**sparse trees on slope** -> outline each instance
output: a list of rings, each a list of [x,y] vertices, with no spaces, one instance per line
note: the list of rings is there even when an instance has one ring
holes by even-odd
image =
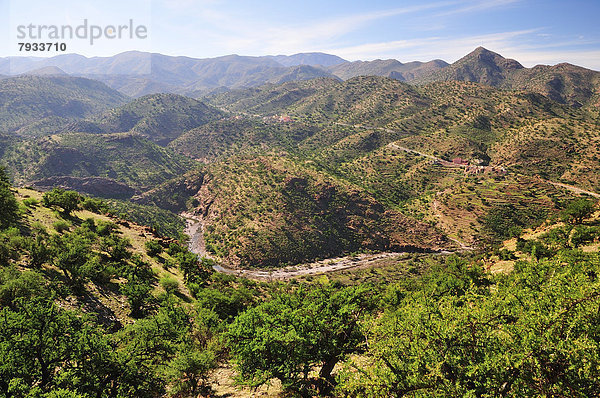
[[[18,219],[19,215],[18,211],[19,207],[14,195],[10,190],[11,186],[7,175],[3,167],[0,165],[0,230],[7,228],[15,224]]]
[[[595,211],[595,206],[594,202],[584,198],[579,198],[568,203],[567,207],[565,209],[562,214],[564,220],[569,222],[573,224],[581,224],[585,219],[590,217]]]

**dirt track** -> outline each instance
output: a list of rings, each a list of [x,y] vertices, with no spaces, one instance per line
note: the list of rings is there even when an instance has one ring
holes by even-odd
[[[244,270],[229,269],[218,265],[214,267],[216,271],[253,279],[278,279],[282,280],[297,277],[324,273],[355,268],[370,265],[378,260],[398,258],[404,257],[407,253],[384,252],[375,254],[362,254],[355,256],[348,256],[322,260],[310,263],[269,270],[252,270],[242,269]]]
[[[218,264],[214,266],[215,271],[255,279],[288,279],[300,276],[319,274],[370,265],[374,262],[388,258],[400,258],[407,253],[387,252],[373,254],[363,254],[356,256],[348,256],[329,259],[309,263],[270,270],[230,269]],[[205,248],[204,235],[204,226],[201,218],[190,213],[181,213],[187,221],[187,226],[185,232],[190,238],[189,247],[191,251],[202,257],[211,257]],[[458,167],[452,163],[431,155],[400,146],[391,142],[388,146],[395,149],[412,153],[438,161],[445,166]],[[589,195],[600,199],[600,194],[566,184],[543,180],[546,183],[569,190],[576,193]],[[460,251],[469,251],[473,249],[458,240],[449,238],[460,246]],[[450,252],[443,252],[439,254],[447,254]]]
[[[213,268],[218,272],[230,274],[253,279],[288,279],[296,277],[318,274],[355,268],[373,265],[381,260],[388,259],[402,258],[408,254],[403,252],[384,252],[373,254],[361,254],[354,256],[347,256],[322,260],[309,263],[270,270],[230,269],[217,264]],[[185,232],[190,238],[189,247],[190,251],[197,254],[202,257],[211,257],[206,251],[203,236],[204,229],[201,217],[186,213],[181,214],[187,221],[187,226]],[[447,254],[450,252],[442,252],[438,254]]]
[[[589,195],[593,197],[600,198],[600,194],[582,189],[577,187],[566,184],[555,182],[554,182],[547,180],[542,180],[545,182],[558,187],[562,187],[563,188],[579,194],[585,194]]]

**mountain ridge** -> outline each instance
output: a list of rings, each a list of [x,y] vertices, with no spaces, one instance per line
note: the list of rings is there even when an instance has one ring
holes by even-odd
[[[197,58],[131,51],[121,53],[111,57],[96,57],[88,58],[75,54],[65,54],[50,58],[17,57],[0,58],[0,75],[41,71],[47,68],[58,68],[68,74],[99,80],[126,95],[136,97],[158,93],[172,93],[198,98],[218,92],[242,88],[327,77],[345,80],[355,77],[372,75],[388,77],[418,85],[438,81],[456,80],[476,82],[502,88],[527,90],[540,93],[559,102],[577,106],[584,106],[590,102],[600,101],[600,72],[565,63],[554,65],[537,65],[531,68],[524,67],[518,61],[504,57],[483,47],[478,48],[451,64],[438,59],[426,62],[416,61],[404,63],[394,59],[350,62],[334,55],[322,53],[300,53],[292,55],[254,56],[227,55],[213,58]],[[584,85],[588,86],[587,92],[580,89]]]

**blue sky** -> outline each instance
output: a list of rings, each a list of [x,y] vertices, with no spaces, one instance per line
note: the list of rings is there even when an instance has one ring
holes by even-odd
[[[105,25],[125,23],[130,19],[148,26],[149,38],[142,40],[100,40],[92,46],[85,40],[68,41],[69,51],[89,56],[106,56],[131,49],[204,58],[236,53],[242,55],[292,54],[299,52],[320,51],[335,54],[350,60],[370,60],[380,58],[395,58],[403,62],[439,58],[451,63],[480,45],[528,65],[568,62],[600,71],[600,1],[504,0],[379,1],[306,0],[302,1],[180,0],[106,0],[100,1],[48,0],[0,0],[0,26],[3,26],[0,55],[24,55],[16,51],[16,27],[20,24],[78,24],[86,17],[92,24]]]

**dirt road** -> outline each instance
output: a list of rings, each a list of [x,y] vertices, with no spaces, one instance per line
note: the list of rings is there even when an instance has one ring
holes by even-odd
[[[384,252],[375,254],[362,254],[355,256],[347,256],[317,261],[309,263],[270,270],[229,269],[218,265],[214,267],[216,271],[253,279],[283,280],[301,276],[320,274],[336,271],[345,270],[370,265],[382,259],[392,259],[405,257],[407,253]]]
[[[302,276],[312,275],[355,268],[373,265],[377,262],[386,259],[401,259],[410,253],[400,252],[384,252],[373,254],[361,254],[354,256],[346,256],[328,259],[270,270],[232,269],[224,267],[218,263],[213,266],[215,271],[253,279],[266,279],[271,280],[278,279],[282,280]],[[185,232],[190,237],[189,246],[190,251],[202,257],[212,257],[206,250],[204,239],[204,226],[201,218],[195,215],[187,213],[180,214],[187,220],[187,226]],[[451,252],[441,252],[435,254],[448,254]]]
[[[586,194],[596,198],[600,198],[600,194],[582,189],[578,187],[572,186],[567,184],[559,183],[547,180],[542,180],[545,182],[558,187],[562,187],[563,188],[579,194]]]

